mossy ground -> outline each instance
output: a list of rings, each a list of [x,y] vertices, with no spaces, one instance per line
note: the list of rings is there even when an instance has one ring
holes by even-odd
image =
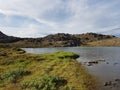
[[[57,52],[49,54],[38,54],[36,55],[32,54],[28,54],[23,51],[23,50],[15,48],[0,48],[0,90],[96,90],[97,83],[95,79],[95,78],[92,77],[82,65],[75,60],[75,59],[79,57],[79,56],[71,52]]]

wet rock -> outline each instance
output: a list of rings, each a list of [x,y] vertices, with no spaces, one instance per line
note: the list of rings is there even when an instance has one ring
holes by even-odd
[[[98,64],[100,62],[105,62],[105,60],[93,60],[95,61],[84,62],[84,65],[91,66],[95,64]]]
[[[112,81],[108,81],[104,83],[104,86],[111,88],[114,88],[112,89],[116,88],[120,88],[120,79],[115,79]],[[114,89],[117,90],[119,89]]]
[[[92,66],[94,64],[90,63],[87,63],[87,66]]]
[[[109,82],[105,82],[104,85],[105,86],[111,86],[112,85],[112,81],[107,81]]]
[[[120,82],[120,79],[115,79],[115,81]]]

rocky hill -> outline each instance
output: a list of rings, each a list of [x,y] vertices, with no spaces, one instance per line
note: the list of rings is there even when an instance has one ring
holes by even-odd
[[[0,32],[0,44],[4,44],[6,43],[8,45],[19,47],[61,47],[76,46],[87,45],[87,43],[94,42],[101,40],[112,39],[112,38],[116,38],[115,36],[107,35],[98,34],[94,33],[76,34],[69,34],[61,33],[55,34],[51,34],[45,37],[41,38],[21,38],[10,36],[5,35],[4,33]]]
[[[81,39],[82,44],[85,44],[89,42],[97,41],[106,39],[117,38],[115,36],[111,35],[106,35],[94,33],[86,33],[84,34],[79,34],[73,35],[76,37]]]
[[[81,43],[80,38],[78,38],[70,34],[59,33],[57,34],[51,35],[45,36],[47,37],[42,38],[42,42],[47,45],[50,45],[48,44],[55,46],[80,46]]]
[[[14,37],[12,36],[8,36],[0,31],[0,43],[11,43],[16,42],[24,39],[21,38]]]
[[[4,38],[8,36],[6,35],[0,31],[0,38]]]

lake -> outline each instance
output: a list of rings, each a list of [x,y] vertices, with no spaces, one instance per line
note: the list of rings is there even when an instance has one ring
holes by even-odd
[[[38,54],[48,53],[60,51],[68,51],[76,53],[81,56],[76,60],[79,62],[83,63],[83,64],[91,74],[97,78],[102,82],[102,86],[105,87],[105,90],[120,90],[120,47],[57,47],[55,48],[23,48],[27,53],[31,53]],[[96,64],[95,64],[90,65],[84,64],[91,61],[95,61],[96,60],[104,60],[100,62],[99,62]]]

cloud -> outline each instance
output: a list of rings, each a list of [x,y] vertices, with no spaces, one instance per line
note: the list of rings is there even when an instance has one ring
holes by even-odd
[[[56,33],[60,32],[67,33],[77,33],[94,32],[98,32],[102,33],[106,31],[106,32],[114,28],[118,28],[119,28],[120,18],[120,10],[119,12],[120,5],[119,7],[120,2],[119,0],[113,1],[115,0],[109,0],[109,2],[105,0],[51,0],[35,0],[37,1],[29,0],[1,0],[0,3],[0,26],[1,30],[5,32],[10,35],[18,36],[23,37],[38,37],[46,35],[52,33]],[[116,29],[114,29],[115,32]]]

